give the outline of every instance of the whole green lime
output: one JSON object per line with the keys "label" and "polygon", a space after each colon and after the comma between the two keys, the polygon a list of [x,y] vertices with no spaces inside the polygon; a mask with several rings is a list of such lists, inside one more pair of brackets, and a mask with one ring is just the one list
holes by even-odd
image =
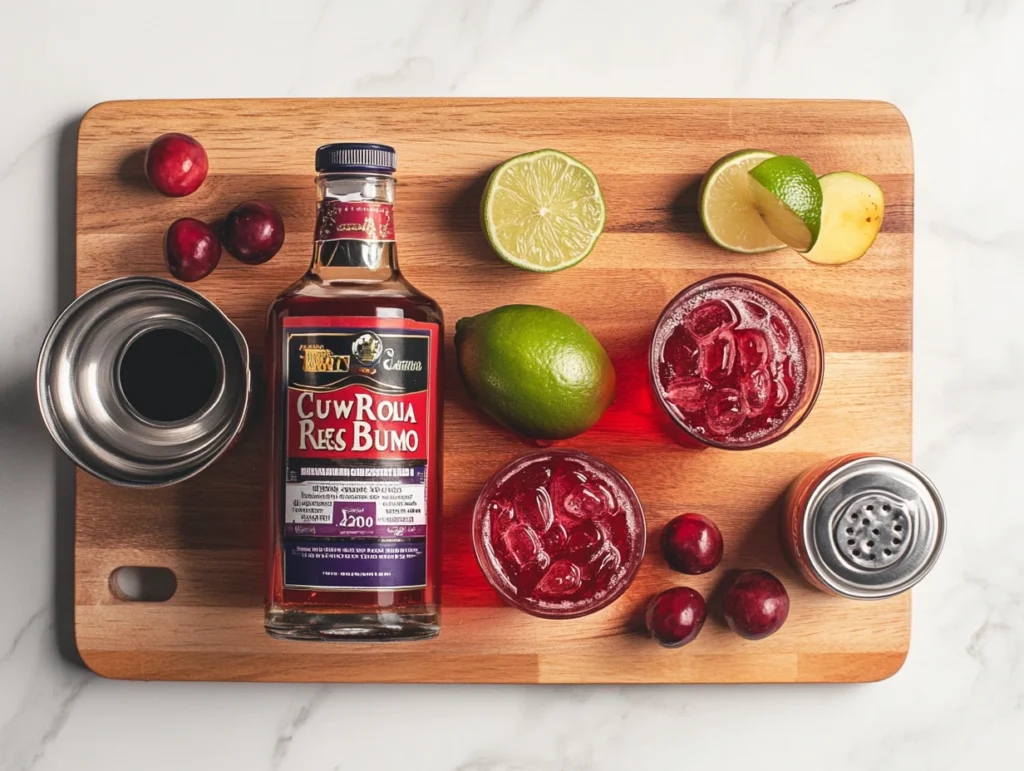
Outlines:
{"label": "whole green lime", "polygon": [[507,305],[457,322],[455,340],[460,371],[472,400],[495,420],[514,431],[535,439],[564,439],[581,433],[594,425],[615,397],[615,372],[609,357],[599,342],[585,327],[568,315],[546,307],[530,305]]}

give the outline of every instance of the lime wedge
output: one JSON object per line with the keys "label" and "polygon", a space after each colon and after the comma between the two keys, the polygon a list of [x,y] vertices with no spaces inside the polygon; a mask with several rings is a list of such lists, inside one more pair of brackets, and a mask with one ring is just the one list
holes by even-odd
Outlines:
{"label": "lime wedge", "polygon": [[492,247],[503,260],[518,267],[537,272],[553,272],[573,266],[581,261],[592,251],[605,223],[605,205],[597,179],[588,167],[562,152],[546,149],[517,156],[503,163],[492,173],[483,195],[481,209],[482,226]]}
{"label": "lime wedge", "polygon": [[787,245],[774,236],[759,213],[754,201],[751,178],[748,172],[763,161],[776,156],[771,151],[746,149],[725,156],[712,165],[704,177],[698,195],[698,207],[701,220],[707,234],[716,244],[731,251],[743,253],[759,253],[783,248]]}
{"label": "lime wedge", "polygon": [[749,171],[755,205],[773,234],[788,245],[799,251],[807,251],[813,247],[819,235],[823,195],[820,182],[811,169],[803,160],[794,156],[776,156],[763,161]]}

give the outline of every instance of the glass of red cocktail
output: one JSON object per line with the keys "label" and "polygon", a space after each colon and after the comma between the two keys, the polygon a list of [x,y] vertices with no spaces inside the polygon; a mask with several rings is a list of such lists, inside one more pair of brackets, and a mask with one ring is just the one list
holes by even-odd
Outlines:
{"label": "glass of red cocktail", "polygon": [[629,483],[611,466],[584,453],[558,450],[533,453],[513,460],[491,478],[477,499],[473,519],[473,541],[477,560],[486,578],[507,602],[535,616],[559,619],[580,617],[607,606],[622,594],[634,578],[645,552],[646,528],[641,504]]}
{"label": "glass of red cocktail", "polygon": [[683,290],[668,304],[657,323],[650,351],[650,374],[656,397],[672,423],[682,432],[681,440],[693,439],[698,445],[737,450],[758,448],[781,439],[797,427],[810,412],[818,396],[823,376],[824,355],[820,335],[807,309],[790,292],[767,280],[750,275],[729,274],[710,277]]}

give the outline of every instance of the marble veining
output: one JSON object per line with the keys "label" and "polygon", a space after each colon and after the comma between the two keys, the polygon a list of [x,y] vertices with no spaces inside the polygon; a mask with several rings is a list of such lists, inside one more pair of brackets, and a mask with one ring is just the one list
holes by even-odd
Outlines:
{"label": "marble veining", "polygon": [[[461,771],[538,771],[716,766],[847,771],[886,767],[913,771],[1020,766],[1024,746],[1024,520],[1018,503],[1024,496],[1024,419],[1024,337],[1020,333],[1020,291],[1024,283],[1019,187],[1024,174],[1024,2],[1017,0],[654,0],[626,4],[609,0],[405,0],[299,3],[181,0],[169,6],[114,0],[88,5],[0,0],[0,89],[5,118],[0,127],[0,230],[6,279],[0,283],[0,608],[0,771],[120,769],[457,769]],[[289,96],[731,96],[887,99],[905,111],[914,134],[916,175],[915,350],[915,458],[941,488],[952,516],[946,551],[937,569],[915,593],[912,648],[905,668],[889,682],[867,686],[618,687],[339,686],[115,682],[98,679],[59,656],[54,598],[54,556],[64,531],[56,519],[58,458],[36,415],[32,382],[37,345],[67,296],[74,221],[67,216],[74,123],[90,105],[110,98]]]}

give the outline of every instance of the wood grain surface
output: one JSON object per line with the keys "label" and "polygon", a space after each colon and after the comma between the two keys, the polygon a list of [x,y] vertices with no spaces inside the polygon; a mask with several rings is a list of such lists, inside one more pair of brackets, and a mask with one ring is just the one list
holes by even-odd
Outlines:
{"label": "wood grain surface", "polygon": [[[81,654],[90,667],[104,676],[143,679],[582,683],[869,681],[890,676],[901,666],[909,645],[910,595],[870,604],[829,597],[805,586],[784,561],[776,534],[777,500],[793,477],[820,459],[857,450],[911,459],[912,143],[906,121],[893,105],[866,102],[594,99],[113,101],[88,111],[78,132],[77,291],[126,274],[164,275],[161,238],[170,222],[185,215],[216,222],[236,203],[254,197],[273,203],[285,217],[287,235],[283,251],[268,264],[250,268],[225,255],[215,274],[195,285],[241,327],[255,353],[261,354],[265,308],[309,264],[315,210],[313,150],[327,141],[378,141],[396,146],[399,160],[396,218],[401,265],[409,280],[439,301],[447,318],[443,628],[439,639],[381,645],[274,641],[263,632],[261,558],[261,399],[236,448],[196,479],[163,490],[120,489],[78,472],[76,550],[76,632]],[[629,477],[645,507],[652,543],[637,579],[624,597],[602,612],[574,621],[537,620],[503,604],[484,580],[472,555],[468,521],[475,496],[493,470],[532,447],[486,420],[469,402],[455,369],[451,337],[456,319],[514,301],[548,305],[577,317],[602,341],[617,366],[619,398],[594,429],[566,444],[606,459]],[[751,452],[681,450],[664,433],[648,390],[645,360],[654,321],[667,301],[683,287],[714,272],[751,272],[779,282],[804,301],[819,325],[827,353],[822,395],[805,425],[777,444]],[[746,146],[802,155],[819,174],[844,169],[871,175],[885,191],[886,211],[882,232],[865,258],[841,267],[813,266],[791,250],[749,257],[722,251],[704,236],[694,205],[702,173],[720,156]],[[511,268],[492,255],[478,224],[479,199],[489,171],[512,155],[544,147],[561,148],[592,167],[607,201],[607,226],[593,253],[579,266],[554,275],[534,275]],[[778,573],[791,593],[792,614],[782,631],[759,643],[733,636],[714,612],[698,640],[681,650],[663,650],[642,636],[642,608],[653,592],[688,583],[713,599],[729,569],[757,566]],[[197,193],[182,199],[165,198],[147,188],[141,165],[149,141],[167,130],[189,133],[202,142],[210,157],[210,176]],[[707,576],[688,578],[669,571],[656,547],[663,524],[685,510],[705,512],[720,524],[727,545],[723,566]],[[164,603],[125,602],[110,591],[110,573],[124,565],[167,566],[177,575],[178,592]]]}

